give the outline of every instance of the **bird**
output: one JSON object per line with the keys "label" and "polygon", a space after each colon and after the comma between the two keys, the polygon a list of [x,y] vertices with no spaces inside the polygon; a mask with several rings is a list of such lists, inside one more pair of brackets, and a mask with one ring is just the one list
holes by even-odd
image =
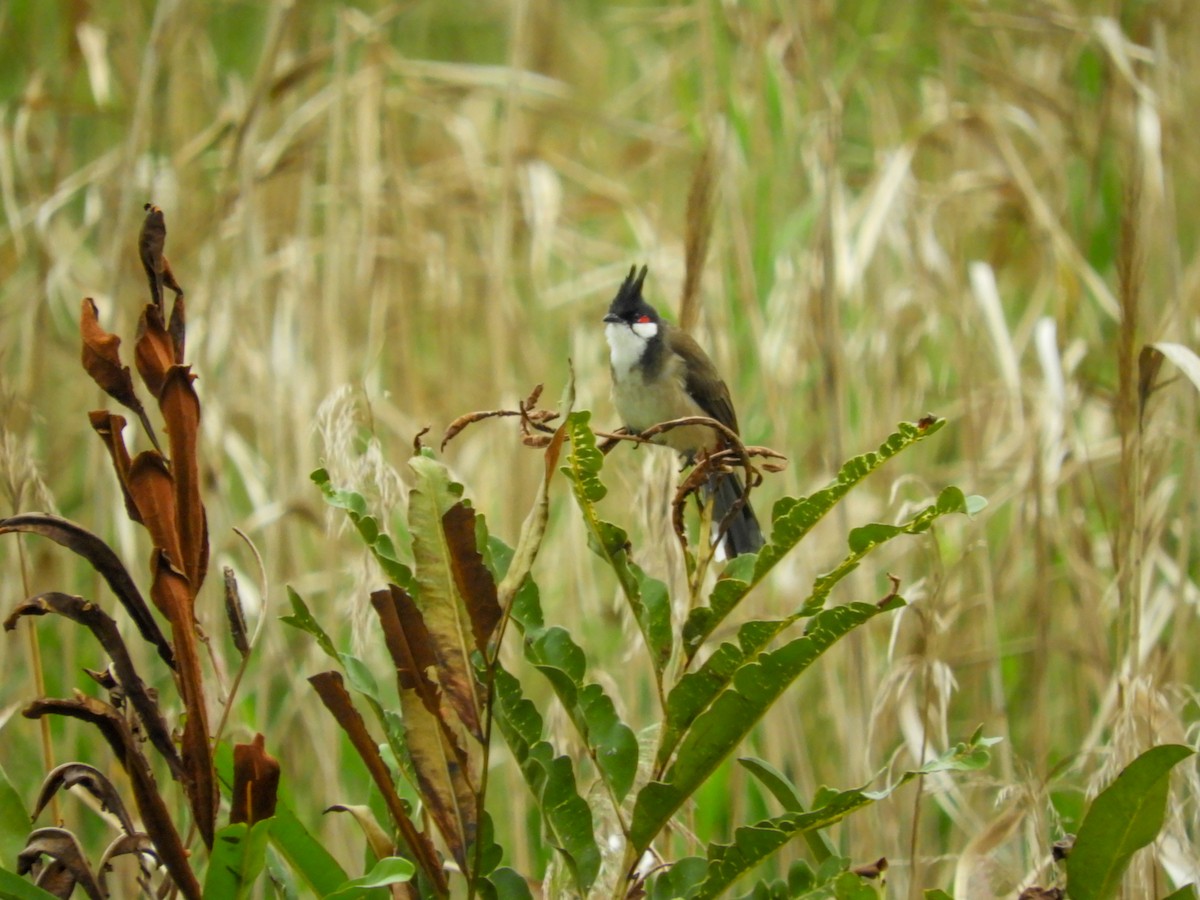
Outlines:
{"label": "bird", "polygon": [[[642,295],[648,267],[644,265],[639,272],[635,264],[623,282],[604,317],[606,341],[609,347],[613,403],[627,431],[637,434],[665,421],[694,416],[710,417],[738,434],[737,418],[728,388],[708,355],[690,335],[664,321]],[[713,522],[721,524],[736,506],[721,541],[726,559],[760,550],[764,542],[760,525],[747,499],[745,486],[737,472],[715,472],[701,490],[703,502],[713,497]],[[665,431],[651,439],[677,451],[690,464],[702,452],[712,453],[727,446],[722,434],[706,425],[686,425]]]}

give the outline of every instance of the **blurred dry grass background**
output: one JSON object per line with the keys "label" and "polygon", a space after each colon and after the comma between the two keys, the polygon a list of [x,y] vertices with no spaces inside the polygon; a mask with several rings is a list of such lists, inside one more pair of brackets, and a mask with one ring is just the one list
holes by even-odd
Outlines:
{"label": "blurred dry grass background", "polygon": [[[1168,363],[1143,418],[1137,414],[1136,352],[1164,339],[1196,348],[1200,267],[1193,211],[1200,202],[1200,6],[1175,2],[913,2],[445,3],[8,1],[0,7],[0,467],[5,513],[49,506],[114,541],[136,572],[149,549],[127,523],[101,445],[88,433],[85,412],[104,403],[78,366],[78,300],[95,296],[106,328],[129,337],[145,293],[133,243],[144,200],[165,208],[173,269],[189,293],[189,357],[201,379],[214,563],[231,564],[270,617],[260,661],[231,718],[238,738],[262,729],[302,813],[352,867],[359,851],[351,826],[315,817],[328,803],[365,801],[365,785],[303,680],[320,665],[307,641],[274,623],[292,583],[327,625],[369,657],[380,649],[359,615],[374,577],[358,547],[326,515],[307,476],[321,461],[387,513],[404,502],[398,479],[416,432],[472,409],[511,406],[538,381],[556,399],[574,360],[581,402],[612,423],[600,315],[629,264],[649,263],[651,299],[674,310],[683,285],[689,187],[707,152],[713,180],[712,238],[700,285],[698,335],[728,377],[747,440],[783,450],[792,464],[757,493],[759,509],[825,483],[843,458],[870,449],[899,422],[931,411],[951,419],[946,431],[874,478],[780,570],[756,600],[756,611],[790,610],[813,576],[841,557],[849,525],[894,517],[951,482],[992,501],[985,514],[892,549],[842,589],[841,600],[882,597],[892,570],[912,605],[892,622],[844,644],[795,689],[745,749],[784,768],[808,793],[823,784],[852,787],[983,727],[1006,738],[984,775],[912,787],[833,833],[856,862],[888,856],[894,893],[953,884],[959,897],[1013,896],[1020,885],[1049,880],[1048,848],[1087,794],[1150,743],[1195,738],[1197,390]],[[614,685],[635,728],[653,721],[649,684],[608,575],[576,551],[582,536],[560,487],[552,533],[536,570],[551,617],[581,632],[597,676]],[[445,454],[496,532],[513,541],[542,465],[504,424],[479,424]],[[664,455],[619,450],[609,460],[609,516],[630,525],[644,565],[669,577],[672,563],[654,483],[672,474]],[[15,712],[33,693],[25,642],[10,634],[0,642],[0,762],[21,785],[40,775],[34,728]],[[26,589],[105,594],[56,547],[0,541],[0,609],[9,610]],[[716,778],[687,824],[704,840],[772,808],[735,769]],[[1181,778],[1160,858],[1178,878],[1197,878],[1195,785]],[[538,868],[522,786],[509,765],[494,810],[518,868]],[[96,648],[46,622],[49,691],[68,691]],[[233,526],[247,531],[267,562],[266,597]],[[227,654],[215,587],[204,610],[218,657]],[[60,748],[96,762],[87,736],[57,725]]]}

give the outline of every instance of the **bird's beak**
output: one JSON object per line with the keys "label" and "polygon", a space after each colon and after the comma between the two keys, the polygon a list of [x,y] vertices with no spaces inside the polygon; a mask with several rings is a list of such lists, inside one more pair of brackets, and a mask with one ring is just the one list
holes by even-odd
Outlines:
{"label": "bird's beak", "polygon": [[608,323],[619,323],[623,320],[616,314],[610,312],[604,316],[603,322]]}

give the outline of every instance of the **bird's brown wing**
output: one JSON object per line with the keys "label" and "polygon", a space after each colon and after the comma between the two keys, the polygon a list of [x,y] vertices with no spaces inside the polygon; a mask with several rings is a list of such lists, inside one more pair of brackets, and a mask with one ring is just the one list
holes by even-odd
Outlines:
{"label": "bird's brown wing", "polygon": [[685,389],[707,415],[736,432],[739,430],[736,415],[728,388],[719,375],[714,364],[697,342],[687,334],[674,329],[669,333],[670,349],[681,356],[687,361]]}

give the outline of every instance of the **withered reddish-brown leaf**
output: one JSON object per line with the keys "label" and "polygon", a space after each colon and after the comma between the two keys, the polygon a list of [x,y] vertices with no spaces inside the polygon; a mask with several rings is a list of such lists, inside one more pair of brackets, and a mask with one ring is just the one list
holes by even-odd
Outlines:
{"label": "withered reddish-brown leaf", "polygon": [[231,823],[247,822],[251,825],[274,816],[280,773],[280,762],[265,751],[265,737],[259,732],[251,743],[234,745],[234,783],[232,795],[230,819]]}
{"label": "withered reddish-brown leaf", "polygon": [[493,417],[520,416],[521,412],[517,410],[497,409],[499,410],[478,411],[467,413],[458,417],[448,426],[441,440],[440,449],[445,450],[446,445],[462,431],[471,424]]}
{"label": "withered reddish-brown leaf", "polygon": [[[186,309],[185,300],[182,290],[174,282],[173,275],[167,285],[178,292],[173,306],[168,325],[168,332],[172,341],[175,363],[182,365],[184,361],[186,342]],[[164,274],[170,275],[169,265]]]}
{"label": "withered reddish-brown leaf", "polygon": [[151,593],[157,606],[165,612],[171,623],[178,664],[178,681],[187,716],[181,742],[184,786],[189,798],[198,829],[207,846],[211,847],[215,828],[216,805],[218,800],[208,728],[208,719],[198,643],[195,631],[194,599],[186,576],[174,566],[162,549],[156,549],[152,562],[153,578]]}
{"label": "withered reddish-brown leaf", "polygon": [[122,491],[127,515],[134,522],[141,523],[140,515],[128,489],[128,474],[130,459],[123,437],[123,430],[127,421],[123,417],[106,410],[89,411],[89,421],[94,431],[101,437],[108,451]]}
{"label": "withered reddish-brown leaf", "polygon": [[119,353],[120,337],[107,332],[99,325],[97,308],[92,298],[85,298],[82,302],[80,326],[82,342],[82,366],[101,389],[128,408],[137,412],[143,409],[141,402],[136,395],[129,368],[121,363]]}
{"label": "withered reddish-brown leaf", "polygon": [[435,850],[427,836],[418,830],[397,793],[387,766],[380,755],[377,742],[370,734],[344,686],[342,676],[335,670],[311,676],[309,680],[339,725],[346,733],[383,797],[407,851],[429,879],[439,894],[445,894],[447,890],[445,875]]}
{"label": "withered reddish-brown leaf", "polygon": [[[55,827],[36,829],[28,837],[25,847],[18,855],[17,872],[22,875],[28,873],[39,858],[45,855],[60,863],[69,874],[74,887],[81,887],[86,895],[94,900],[103,900],[104,895],[78,841],[70,831]],[[53,881],[56,890],[60,890],[67,885],[56,871]],[[56,896],[70,897],[69,893]],[[45,891],[50,885],[41,885]]]}
{"label": "withered reddish-brown leaf", "polygon": [[110,780],[93,766],[79,762],[69,762],[55,767],[45,778],[39,790],[31,816],[35,820],[58,791],[79,786],[100,802],[101,808],[116,816],[126,834],[134,833],[135,827],[120,795]]}
{"label": "withered reddish-brown leaf", "polygon": [[407,692],[417,697],[442,728],[460,766],[468,770],[468,756],[454,736],[456,718],[443,704],[444,696],[427,674],[438,666],[432,640],[420,611],[409,594],[400,586],[390,585],[388,589],[373,592],[370,598],[380,620],[389,652],[397,671],[398,689],[402,696]]}
{"label": "withered reddish-brown leaf", "polygon": [[21,712],[28,719],[38,719],[46,715],[61,715],[79,719],[96,726],[129,776],[135,800],[141,819],[169,873],[183,895],[191,900],[199,900],[201,892],[200,886],[188,862],[188,856],[161,795],[151,768],[142,752],[140,742],[135,739],[122,715],[110,705],[91,697],[79,695],[72,699],[45,698],[34,701]]}
{"label": "withered reddish-brown leaf", "polygon": [[4,623],[5,630],[13,630],[19,617],[56,613],[88,628],[100,643],[108,655],[118,683],[141,722],[147,737],[167,763],[174,777],[178,778],[182,774],[181,760],[159,708],[137,672],[114,620],[96,604],[85,601],[82,597],[56,592],[47,592],[30,598],[18,606]]}
{"label": "withered reddish-brown leaf", "polygon": [[[130,463],[127,478],[128,490],[139,513],[139,518],[149,534],[153,545],[166,551],[175,565],[182,569],[183,552],[177,529],[176,495],[173,475],[166,462],[157,451],[148,450],[140,453]],[[160,607],[160,611],[172,618],[169,613]]]}
{"label": "withered reddish-brown leaf", "polygon": [[208,542],[205,512],[201,498],[198,456],[200,404],[192,383],[195,377],[188,366],[171,366],[158,401],[168,432],[176,497],[176,511],[183,568],[193,588],[193,595],[198,594],[204,580],[208,558]]}
{"label": "withered reddish-brown leaf", "polygon": [[135,363],[144,383],[152,396],[157,398],[160,394],[169,369],[176,363],[174,343],[166,328],[162,310],[153,304],[147,304],[139,318],[136,335],[135,348]]}
{"label": "withered reddish-brown leaf", "polygon": [[469,760],[448,721],[451,715],[441,709],[436,688],[425,675],[426,667],[433,664],[433,651],[418,610],[406,592],[394,585],[387,590],[373,592],[371,599],[382,625],[388,647],[397,668],[402,717],[405,723],[405,738],[424,805],[459,866],[468,871],[469,851],[477,832],[477,797],[471,785]]}
{"label": "withered reddish-brown leaf", "polygon": [[174,669],[176,663],[172,647],[163,634],[131,576],[114,551],[98,537],[74,522],[47,514],[31,513],[0,519],[0,533],[34,533],[50,539],[81,556],[102,576],[125,609],[143,637],[155,646],[161,658]]}
{"label": "withered reddish-brown leaf", "polygon": [[450,553],[450,565],[457,588],[465,603],[469,615],[477,649],[483,654],[501,616],[495,581],[476,546],[475,511],[462,502],[458,502],[443,515],[442,524]]}
{"label": "withered reddish-brown leaf", "polygon": [[163,306],[163,277],[164,269],[163,258],[166,236],[165,218],[161,209],[147,202],[143,208],[147,212],[138,239],[139,256],[147,276],[152,300],[161,310]]}

